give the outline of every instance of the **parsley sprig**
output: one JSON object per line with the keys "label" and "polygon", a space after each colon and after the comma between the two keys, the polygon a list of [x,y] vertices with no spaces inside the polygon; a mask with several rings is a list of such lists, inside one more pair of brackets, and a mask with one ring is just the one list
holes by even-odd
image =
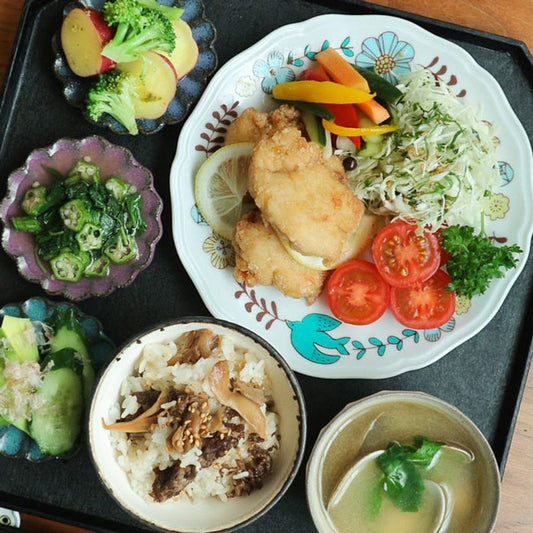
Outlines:
{"label": "parsley sprig", "polygon": [[385,451],[377,457],[377,463],[384,475],[380,483],[387,496],[391,499],[395,506],[406,512],[415,512],[421,507],[424,488],[421,470],[427,469],[431,464],[444,443],[435,442],[421,436],[416,436],[413,445],[403,445],[397,442],[390,443]]}
{"label": "parsley sprig", "polygon": [[455,291],[457,295],[461,295],[471,298],[475,295],[483,294],[488,288],[492,279],[505,277],[505,270],[509,270],[515,267],[518,259],[513,254],[523,253],[519,245],[505,246],[496,246],[489,237],[482,233],[475,235],[472,226],[451,226],[442,230],[442,248],[452,254],[446,265],[448,273],[453,280],[447,288],[451,291]]}

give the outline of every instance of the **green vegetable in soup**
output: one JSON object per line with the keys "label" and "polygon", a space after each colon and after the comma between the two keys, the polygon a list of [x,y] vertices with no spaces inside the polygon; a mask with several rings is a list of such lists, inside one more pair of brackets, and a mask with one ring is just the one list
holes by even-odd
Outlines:
{"label": "green vegetable in soup", "polygon": [[57,256],[50,259],[50,264],[54,278],[61,281],[76,282],[80,280],[83,274],[85,265],[82,259],[69,251],[61,253]]}
{"label": "green vegetable in soup", "polygon": [[403,445],[397,442],[390,443],[386,450],[377,458],[377,464],[384,474],[383,483],[383,488],[386,494],[400,510],[408,512],[416,512],[420,507],[422,501],[424,486],[420,470],[428,468],[432,463],[443,444],[431,441],[423,437],[419,436],[414,439],[414,445]]}
{"label": "green vegetable in soup", "polygon": [[86,223],[76,235],[76,239],[82,251],[97,250],[101,249],[103,245],[103,233],[100,227],[94,224],[90,223]]}
{"label": "green vegetable in soup", "polygon": [[121,230],[114,240],[104,249],[104,254],[114,263],[120,264],[125,263],[136,257],[137,253],[137,247],[134,239],[123,230]]}

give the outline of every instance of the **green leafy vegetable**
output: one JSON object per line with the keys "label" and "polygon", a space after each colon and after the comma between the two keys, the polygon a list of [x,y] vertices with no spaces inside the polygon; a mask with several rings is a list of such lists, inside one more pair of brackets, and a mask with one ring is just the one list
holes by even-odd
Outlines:
{"label": "green leafy vegetable", "polygon": [[148,227],[142,217],[143,198],[135,189],[117,177],[109,177],[110,185],[100,178],[100,168],[84,160],[79,160],[65,178],[52,169],[47,169],[51,175],[53,183],[48,189],[36,184],[31,190],[40,191],[31,197],[31,207],[39,214],[11,218],[10,222],[15,229],[33,234],[38,257],[49,262],[54,278],[64,281],[75,282],[83,277],[104,277],[109,271],[110,261],[123,264],[137,256],[136,236],[144,232]]}
{"label": "green leafy vegetable", "polygon": [[459,295],[471,298],[475,295],[483,294],[488,288],[492,279],[504,277],[505,271],[514,268],[518,260],[513,255],[522,253],[521,248],[515,244],[511,246],[496,246],[489,237],[483,234],[474,235],[474,229],[469,226],[452,226],[442,230],[442,248],[452,254],[447,264],[447,270],[452,280],[448,287],[449,291],[454,291]]}
{"label": "green leafy vegetable", "polygon": [[419,509],[422,502],[424,487],[420,469],[427,469],[431,464],[442,446],[442,443],[437,443],[423,437],[416,437],[413,445],[403,445],[397,442],[390,443],[386,450],[377,459],[377,464],[384,474],[383,489],[396,507],[406,512],[415,512]]}

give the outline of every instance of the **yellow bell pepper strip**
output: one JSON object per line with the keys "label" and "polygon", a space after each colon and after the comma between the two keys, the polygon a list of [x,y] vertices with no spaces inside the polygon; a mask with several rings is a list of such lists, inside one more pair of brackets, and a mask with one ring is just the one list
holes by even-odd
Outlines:
{"label": "yellow bell pepper strip", "polygon": [[347,87],[337,83],[329,81],[323,81],[306,80],[302,81],[295,81],[283,83],[274,86],[272,94],[274,98],[295,101],[303,101],[307,102],[340,104],[357,103],[365,102],[371,100],[376,94],[367,93],[358,89]]}
{"label": "yellow bell pepper strip", "polygon": [[393,124],[356,128],[340,126],[333,122],[322,119],[322,124],[324,128],[332,133],[342,136],[348,137],[359,136],[374,136],[392,132],[398,129],[398,126]]}

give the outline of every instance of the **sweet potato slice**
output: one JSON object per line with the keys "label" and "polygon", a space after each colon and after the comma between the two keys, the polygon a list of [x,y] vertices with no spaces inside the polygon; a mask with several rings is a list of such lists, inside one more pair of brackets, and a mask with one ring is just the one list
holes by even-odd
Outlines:
{"label": "sweet potato slice", "polygon": [[64,18],[61,29],[61,44],[70,68],[77,75],[81,77],[89,77],[103,73],[114,65],[113,61],[101,55],[102,49],[112,38],[115,31],[107,25],[101,13],[93,9],[85,8],[75,8]]}

